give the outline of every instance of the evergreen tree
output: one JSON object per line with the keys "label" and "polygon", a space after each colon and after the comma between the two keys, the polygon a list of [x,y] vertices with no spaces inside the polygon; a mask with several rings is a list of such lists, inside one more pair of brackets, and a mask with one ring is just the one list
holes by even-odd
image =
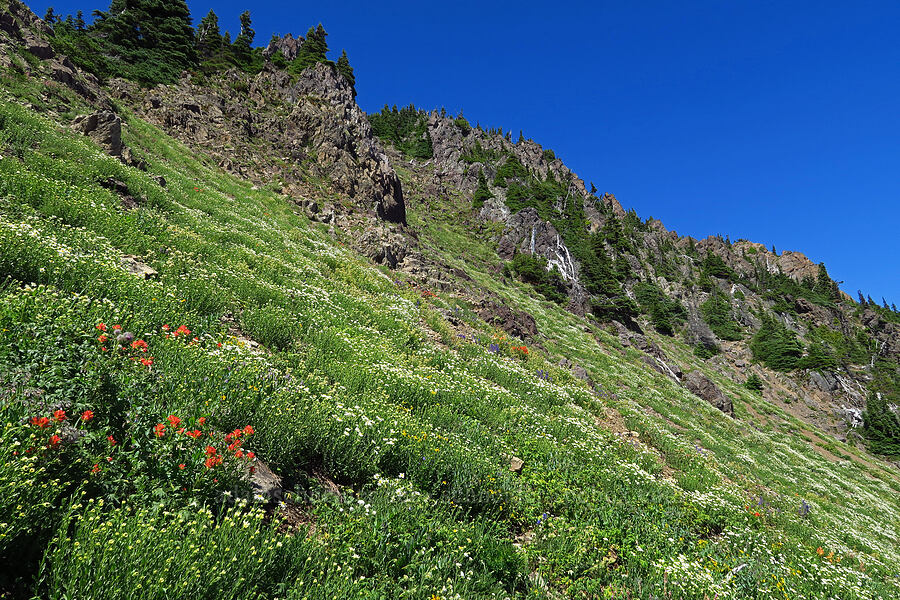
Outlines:
{"label": "evergreen tree", "polygon": [[336,64],[338,71],[350,85],[352,89],[354,98],[356,97],[355,82],[355,76],[347,55],[346,50],[342,50],[342,53]]}
{"label": "evergreen tree", "polygon": [[202,57],[208,57],[214,54],[222,48],[222,37],[220,33],[218,17],[214,11],[210,10],[208,14],[202,19],[198,26],[196,36],[197,47]]}
{"label": "evergreen tree", "polygon": [[190,68],[196,64],[196,55],[190,13],[185,0],[112,0],[108,11],[95,13],[98,17],[94,27],[96,35],[102,39],[110,52],[122,59],[123,66],[111,73],[149,82],[161,82],[174,80],[182,70]]}
{"label": "evergreen tree", "polygon": [[867,303],[862,291],[858,289],[858,300],[860,305],[865,307]]}
{"label": "evergreen tree", "polygon": [[755,373],[751,373],[748,377],[744,384],[744,387],[749,390],[759,393],[763,392],[764,386],[762,379]]}
{"label": "evergreen tree", "polygon": [[880,454],[900,456],[900,415],[891,409],[885,395],[878,393],[871,393],[867,401],[867,405],[863,415],[863,432],[869,443],[870,451]]}
{"label": "evergreen tree", "polygon": [[835,286],[828,273],[824,263],[819,263],[814,291],[823,296],[830,299],[834,299],[834,294]]}
{"label": "evergreen tree", "polygon": [[58,18],[55,13],[53,6],[48,7],[43,19],[47,24],[52,26],[56,21],[57,23]]}
{"label": "evergreen tree", "polygon": [[755,359],[760,360],[773,370],[784,371],[789,371],[798,367],[803,353],[803,346],[797,339],[795,333],[787,328],[779,321],[765,314],[762,317],[762,325],[750,342],[750,348]]}
{"label": "evergreen tree", "polygon": [[241,31],[233,43],[232,47],[235,58],[241,63],[245,64],[249,62],[253,43],[255,36],[255,32],[252,28],[252,23],[250,11],[245,11],[240,16]]}
{"label": "evergreen tree", "polygon": [[493,198],[493,195],[488,186],[484,173],[483,170],[479,170],[478,183],[478,187],[473,196],[473,208],[480,209],[488,199]]}
{"label": "evergreen tree", "polygon": [[86,26],[83,16],[83,12],[80,10],[78,10],[74,19],[74,23],[76,30],[80,31],[84,31]]}
{"label": "evergreen tree", "polygon": [[327,35],[321,23],[316,28],[310,27],[294,61],[292,66],[292,70],[298,73],[307,68],[321,62],[327,62],[327,55],[328,49],[326,39]]}

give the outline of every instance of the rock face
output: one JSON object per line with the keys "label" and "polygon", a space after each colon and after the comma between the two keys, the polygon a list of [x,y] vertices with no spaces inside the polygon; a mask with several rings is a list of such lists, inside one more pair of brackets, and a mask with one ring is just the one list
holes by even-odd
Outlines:
{"label": "rock face", "polygon": [[526,208],[514,214],[507,220],[505,229],[498,246],[498,255],[505,260],[510,260],[518,252],[544,257],[548,263],[548,268],[556,268],[560,273],[563,279],[568,282],[577,280],[578,274],[578,268],[569,250],[563,242],[561,237],[551,223],[541,220],[535,208]]}
{"label": "rock face", "polygon": [[732,401],[720,391],[710,379],[698,371],[692,371],[685,376],[683,381],[686,389],[706,401],[719,410],[731,417],[735,416]]}
{"label": "rock face", "polygon": [[282,37],[274,37],[263,51],[263,55],[268,59],[280,52],[286,60],[293,61],[297,56],[299,50],[304,40],[302,37],[295,38],[289,33]]}
{"label": "rock face", "polygon": [[[361,209],[371,212],[384,221],[406,224],[406,213],[401,184],[385,153],[373,135],[365,113],[356,104],[351,87],[332,66],[319,64],[305,70],[295,82],[288,73],[269,66],[253,79],[242,73],[230,71],[222,76],[222,84],[213,92],[209,86],[196,85],[187,77],[174,86],[159,86],[148,92],[129,82],[117,80],[111,84],[118,96],[139,106],[144,118],[163,127],[168,133],[190,145],[200,146],[217,157],[222,167],[261,182],[283,181],[285,192],[296,196],[312,195],[313,190],[302,187],[310,176],[323,181],[336,193],[352,198]],[[284,37],[279,48],[287,44]]]}

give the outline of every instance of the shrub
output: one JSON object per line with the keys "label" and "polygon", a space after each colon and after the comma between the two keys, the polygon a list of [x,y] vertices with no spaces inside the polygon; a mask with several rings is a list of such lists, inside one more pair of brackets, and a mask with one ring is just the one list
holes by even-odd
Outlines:
{"label": "shrub", "polygon": [[748,377],[744,383],[744,387],[749,390],[759,393],[763,392],[764,386],[762,379],[755,373],[751,373]]}

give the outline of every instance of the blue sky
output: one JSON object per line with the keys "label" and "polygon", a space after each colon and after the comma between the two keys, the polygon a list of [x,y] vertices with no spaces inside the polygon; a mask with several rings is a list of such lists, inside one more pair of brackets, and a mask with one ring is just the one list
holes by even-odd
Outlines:
{"label": "blue sky", "polygon": [[[462,111],[470,121],[514,131],[553,149],[574,171],[643,216],[659,217],[670,229],[699,238],[719,233],[805,253],[816,262],[824,261],[833,277],[854,297],[857,289],[900,305],[900,110],[900,43],[900,2],[773,2],[768,0],[604,2],[470,2],[441,3],[348,1],[307,3],[188,0],[196,22],[213,7],[225,29],[238,32],[238,13],[250,8],[258,44],[265,44],[273,33],[305,33],[309,26],[323,22],[334,58],[345,48],[356,73],[359,104],[370,113],[387,103]],[[50,4],[60,13],[107,8],[108,2],[30,2],[40,16]]]}

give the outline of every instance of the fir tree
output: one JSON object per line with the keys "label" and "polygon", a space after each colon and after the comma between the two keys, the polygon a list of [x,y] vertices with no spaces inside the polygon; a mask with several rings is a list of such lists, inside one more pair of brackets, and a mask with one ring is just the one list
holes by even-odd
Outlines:
{"label": "fir tree", "polygon": [[75,29],[79,31],[85,31],[86,25],[83,17],[83,13],[81,10],[77,10],[74,22]]}
{"label": "fir tree", "polygon": [[222,37],[220,33],[218,17],[214,11],[210,10],[208,14],[202,19],[197,28],[196,39],[197,46],[201,56],[208,57],[214,54],[221,49],[222,43]]}
{"label": "fir tree", "polygon": [[181,71],[196,65],[196,55],[190,13],[185,0],[113,0],[108,11],[95,13],[98,18],[93,29],[104,42],[112,54],[118,55],[126,66],[113,74],[150,82],[161,82],[174,80]]}
{"label": "fir tree", "polygon": [[245,64],[249,61],[253,43],[255,36],[255,32],[252,28],[252,23],[250,11],[245,11],[240,16],[241,31],[233,43],[232,48],[236,59],[240,62]]}
{"label": "fir tree", "polygon": [[873,393],[868,398],[866,408],[863,414],[863,430],[871,451],[879,454],[900,455],[900,415],[891,409],[885,395],[878,393]]}
{"label": "fir tree", "polygon": [[483,170],[484,169],[479,170],[478,183],[478,187],[473,196],[473,207],[477,209],[481,208],[487,200],[493,198],[493,195],[488,186]]}
{"label": "fir tree", "polygon": [[336,64],[338,71],[351,86],[354,98],[356,97],[355,82],[355,76],[347,55],[346,50],[343,50],[341,55]]}
{"label": "fir tree", "polygon": [[316,28],[310,27],[293,63],[292,70],[299,73],[303,70],[320,62],[327,62],[327,55],[328,49],[326,39],[327,35],[321,23]]}
{"label": "fir tree", "polygon": [[54,9],[52,6],[47,9],[43,19],[48,25],[52,25],[57,22],[58,18],[55,13]]}

